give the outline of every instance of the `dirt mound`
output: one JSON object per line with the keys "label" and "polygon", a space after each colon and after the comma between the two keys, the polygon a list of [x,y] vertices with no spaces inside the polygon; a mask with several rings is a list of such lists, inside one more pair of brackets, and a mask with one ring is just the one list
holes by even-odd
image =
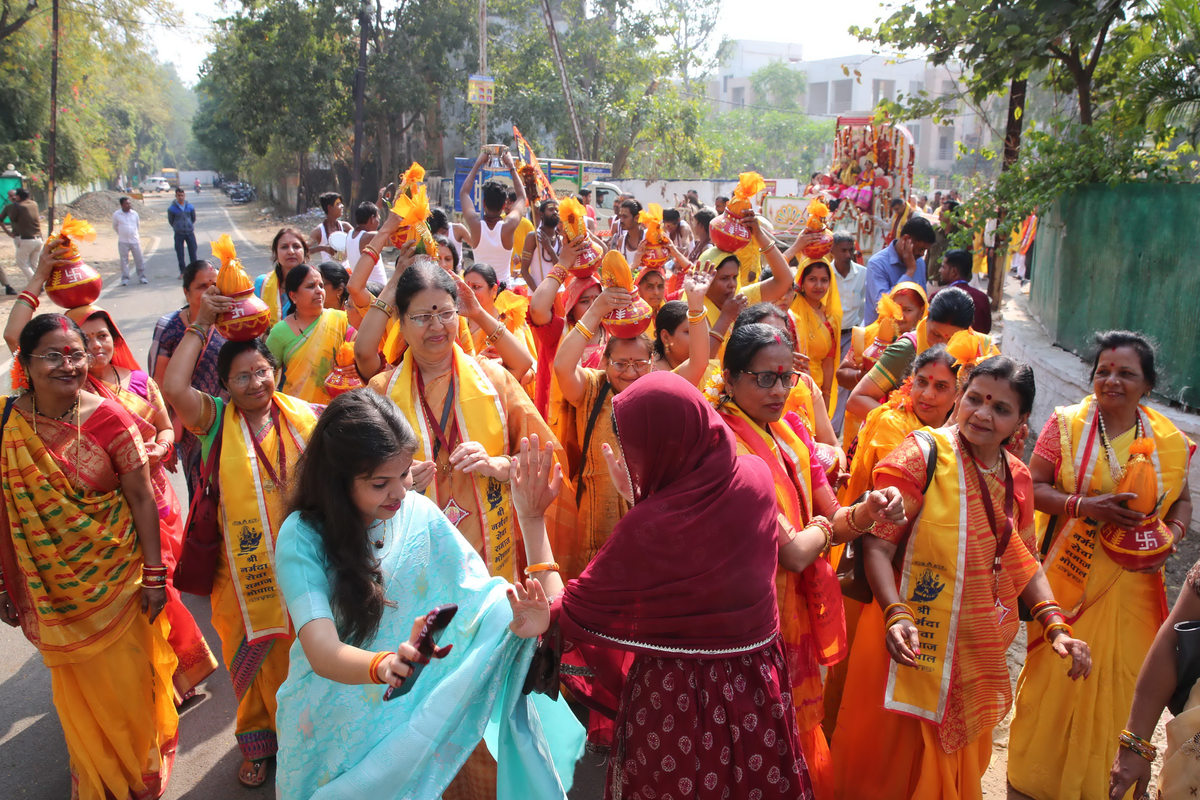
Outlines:
{"label": "dirt mound", "polygon": [[[119,199],[123,196],[131,196],[125,193],[106,190],[85,193],[64,208],[72,217],[85,219],[95,225],[107,225],[111,223],[113,213],[119,209]],[[143,203],[135,199],[132,202],[133,209],[141,213],[144,208]]]}

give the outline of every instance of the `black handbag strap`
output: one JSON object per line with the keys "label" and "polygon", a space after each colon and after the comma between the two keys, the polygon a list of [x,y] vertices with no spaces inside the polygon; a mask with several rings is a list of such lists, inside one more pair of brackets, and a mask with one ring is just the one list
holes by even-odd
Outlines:
{"label": "black handbag strap", "polygon": [[611,385],[605,378],[602,382],[595,402],[590,412],[583,438],[579,466],[576,477],[576,507],[581,502],[583,490],[583,476],[590,444],[597,420],[608,394],[611,389]]}
{"label": "black handbag strap", "polygon": [[926,476],[922,494],[926,494],[931,484],[935,473],[938,454],[936,439],[929,432],[919,430],[913,433],[925,445],[926,453]]}

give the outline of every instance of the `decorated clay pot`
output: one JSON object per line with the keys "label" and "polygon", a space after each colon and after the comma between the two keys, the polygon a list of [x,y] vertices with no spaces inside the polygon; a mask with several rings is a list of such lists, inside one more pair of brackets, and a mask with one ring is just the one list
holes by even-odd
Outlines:
{"label": "decorated clay pot", "polygon": [[63,308],[69,309],[92,304],[99,298],[102,288],[102,278],[96,270],[79,259],[59,263],[52,270],[45,286],[47,294],[52,301]]}
{"label": "decorated clay pot", "polygon": [[633,302],[628,306],[612,312],[602,320],[602,324],[610,335],[620,338],[633,338],[644,332],[648,327],[653,317],[653,310],[642,298],[635,296]]}
{"label": "decorated clay pot", "polygon": [[827,228],[823,228],[819,233],[821,238],[812,242],[803,249],[803,254],[808,257],[817,259],[822,258],[829,253],[832,247],[834,239],[833,233]]}
{"label": "decorated clay pot", "polygon": [[719,249],[728,252],[735,252],[750,243],[752,233],[739,219],[732,218],[727,214],[722,214],[710,222],[710,241]]}
{"label": "decorated clay pot", "polygon": [[659,269],[664,267],[666,263],[670,258],[670,252],[666,244],[649,244],[643,252],[641,263],[642,268]]}
{"label": "decorated clay pot", "polygon": [[270,310],[266,303],[255,295],[252,289],[229,296],[235,305],[231,311],[220,315],[216,322],[217,329],[224,338],[231,341],[246,341],[257,337],[267,332],[271,325]]}
{"label": "decorated clay pot", "polygon": [[324,382],[325,389],[331,398],[351,390],[363,387],[364,385],[353,363],[348,366],[336,365],[331,369]]}
{"label": "decorated clay pot", "polygon": [[1173,537],[1168,529],[1155,518],[1133,529],[1124,529],[1108,523],[1100,528],[1100,541],[1104,550],[1113,561],[1126,570],[1135,571],[1149,568],[1169,553],[1173,545]]}
{"label": "decorated clay pot", "polygon": [[412,238],[411,232],[412,226],[403,223],[390,235],[389,240],[393,247],[400,248]]}
{"label": "decorated clay pot", "polygon": [[598,267],[604,255],[604,249],[597,243],[589,238],[577,258],[574,266],[570,267],[570,272],[578,277],[585,277],[593,275]]}

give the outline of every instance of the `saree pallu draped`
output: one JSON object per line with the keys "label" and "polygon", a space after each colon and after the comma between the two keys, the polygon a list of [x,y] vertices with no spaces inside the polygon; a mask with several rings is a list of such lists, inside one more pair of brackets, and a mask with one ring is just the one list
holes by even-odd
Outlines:
{"label": "saree pallu draped", "polygon": [[[50,670],[52,697],[61,722],[70,758],[73,799],[104,800],[109,797],[159,798],[165,791],[175,754],[178,721],[170,681],[177,662],[167,642],[168,624],[163,614],[153,624],[140,612],[141,553],[131,513],[120,489],[101,489],[116,483],[112,460],[100,439],[112,434],[113,425],[132,425],[124,411],[115,418],[105,405],[95,411],[77,435],[75,427],[44,420],[39,425],[60,433],[61,453],[55,454],[19,411],[13,410],[3,433],[4,528],[0,543],[0,561],[7,590],[18,609],[22,627]],[[78,471],[75,486],[63,471],[65,462]]]}
{"label": "saree pallu draped", "polygon": [[[864,609],[854,641],[842,703],[833,748],[839,798],[978,798],[991,747],[990,731],[1008,712],[1012,694],[1004,653],[1018,631],[1017,597],[1037,570],[1032,534],[1032,483],[1027,469],[1014,457],[1004,454],[1014,479],[1014,532],[1002,553],[1000,572],[992,575],[998,534],[992,530],[982,503],[980,490],[989,491],[995,509],[1004,509],[1004,487],[1000,480],[986,476],[982,488],[973,471],[966,471],[954,428],[923,429],[936,440],[937,458],[933,480],[925,493],[926,453],[912,434],[875,469],[875,487],[895,485],[909,501],[918,501],[921,507],[906,538],[905,527],[878,524],[872,534],[901,546],[905,558],[897,581],[901,598],[911,606],[922,641],[917,667],[902,667],[890,659],[884,646],[885,627],[877,602]],[[894,754],[873,746],[882,732],[899,734]]]}
{"label": "saree pallu draped", "polygon": [[[217,424],[225,425],[218,466],[221,489],[220,514],[223,544],[211,596],[212,623],[221,640],[223,660],[230,674],[238,707],[235,734],[244,758],[257,759],[273,755],[277,749],[274,719],[277,689],[286,676],[288,667],[287,645],[294,635],[275,574],[274,550],[277,533],[283,521],[287,487],[275,485],[269,473],[292,475],[317,419],[308,404],[276,392],[272,401],[280,415],[278,427],[273,425],[259,445],[270,460],[271,471],[261,464],[245,419],[232,403],[224,404]],[[276,462],[282,436],[285,468]]]}
{"label": "saree pallu draped", "polygon": [[[418,368],[410,351],[406,352],[400,364],[391,375],[384,393],[393,400],[417,435],[416,460],[437,460],[437,474],[426,493],[483,557],[491,574],[516,581],[521,557],[519,535],[508,482],[477,474],[465,474],[448,468],[449,454],[443,446],[434,453],[439,441],[434,428],[441,420],[427,418],[418,386]],[[477,441],[491,457],[510,454],[508,410],[496,386],[484,371],[483,366],[455,344],[450,378],[439,383],[441,397],[437,397],[427,385],[425,403],[435,416],[441,413],[447,392],[453,387],[453,405],[445,427],[447,433],[456,426],[462,442]]]}
{"label": "saree pallu draped", "polygon": [[[470,756],[483,738],[494,757],[497,800],[566,797],[583,744],[583,730],[563,700],[553,701],[541,694],[521,694],[537,639],[519,639],[507,628],[513,617],[505,596],[507,581],[491,576],[476,552],[426,497],[411,493],[395,517],[381,524],[385,545],[377,552],[386,596],[397,604],[384,610],[378,631],[363,649],[391,649],[411,635],[412,620],[440,604],[456,602],[459,612],[439,640],[454,647],[446,658],[432,661],[409,693],[384,704],[382,685],[343,685],[315,675],[299,641],[293,643],[291,672],[279,692],[280,755],[277,782],[279,797],[358,800],[369,797],[440,798]],[[331,618],[332,581],[319,532],[294,513],[283,526],[277,551],[281,584],[300,626],[315,618]]]}
{"label": "saree pallu draped", "polygon": [[[1057,655],[1041,641],[1040,630],[1030,629],[1030,648],[1018,682],[1016,709],[1010,735],[1009,779],[1013,786],[1038,800],[1069,796],[1085,799],[1107,798],[1107,770],[1116,755],[1118,734],[1124,727],[1132,700],[1137,674],[1167,610],[1161,571],[1151,574],[1127,572],[1112,560],[1098,541],[1095,526],[1084,520],[1058,516],[1053,530],[1049,530],[1050,516],[1038,512],[1039,535],[1053,537],[1044,567],[1054,595],[1063,607],[1076,637],[1090,643],[1094,670],[1088,681],[1070,681]],[[1117,481],[1110,475],[1105,449],[1100,441],[1095,398],[1090,395],[1079,404],[1056,409],[1039,438],[1035,453],[1056,464],[1055,489],[1090,496],[1113,492]],[[1137,412],[1146,435],[1152,435],[1157,446],[1151,456],[1163,498],[1157,515],[1162,518],[1181,494],[1194,445],[1163,415],[1143,406]],[[1126,463],[1135,428],[1110,440],[1120,465]]]}
{"label": "saree pallu draped", "polygon": [[[193,616],[184,604],[180,593],[169,579],[167,587],[167,603],[163,612],[170,624],[169,642],[178,662],[173,679],[177,702],[215,671],[218,663]],[[89,385],[96,394],[119,403],[129,412],[136,424],[144,442],[153,442],[158,432],[154,420],[162,400],[154,381],[140,371],[131,375],[128,389],[116,389],[103,381],[89,375]],[[159,513],[161,549],[163,562],[172,576],[183,544],[185,521],[178,498],[161,463],[150,469],[151,483]],[[147,392],[144,398],[138,390]]]}
{"label": "saree pallu draped", "polygon": [[[840,587],[830,562],[823,555],[801,573],[778,568],[775,581],[781,631],[791,685],[792,703],[796,713],[801,745],[817,800],[825,800],[833,796],[832,769],[828,745],[821,725],[824,711],[821,666],[830,666],[844,659],[848,651],[845,622]],[[739,407],[729,402],[722,408],[722,417],[738,439],[738,453],[758,456],[771,470],[778,510],[796,530],[802,529],[813,516],[812,456],[809,447],[783,422],[772,423],[766,431],[749,419]]]}
{"label": "saree pallu draped", "polygon": [[[832,370],[836,370],[841,361],[841,327],[843,315],[836,274],[828,262],[818,259],[804,259],[798,272],[798,276],[805,267],[814,263],[825,263],[829,268],[831,285],[819,304],[825,316],[824,320],[802,295],[797,294],[789,309],[797,334],[796,348],[810,357],[809,372],[824,394],[825,370],[822,361],[832,356]],[[837,397],[837,382],[831,378],[829,395],[825,398],[831,418],[835,412]]]}
{"label": "saree pallu draped", "polygon": [[270,320],[272,325],[276,324],[282,320],[285,315],[282,310],[284,302],[281,297],[280,288],[280,282],[278,273],[281,268],[276,264],[265,277],[262,283],[260,297],[268,306],[270,313]]}
{"label": "saree pallu draped", "polygon": [[310,403],[326,405],[332,400],[325,388],[324,382],[333,366],[338,347],[345,341],[349,325],[346,312],[336,309],[326,309],[299,335],[295,334],[286,321],[280,321],[273,326],[267,339],[267,345],[282,366],[282,376],[278,387],[278,391]]}
{"label": "saree pallu draped", "polygon": [[805,426],[811,435],[815,437],[816,430],[815,419],[815,398],[822,397],[821,389],[814,379],[806,373],[800,373],[796,384],[789,392],[784,408],[784,416],[789,412],[795,412],[804,422]]}

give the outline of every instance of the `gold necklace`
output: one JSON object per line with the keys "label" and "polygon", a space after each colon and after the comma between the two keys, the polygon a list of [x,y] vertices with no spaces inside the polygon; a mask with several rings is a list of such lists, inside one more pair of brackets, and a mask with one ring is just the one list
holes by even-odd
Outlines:
{"label": "gold necklace", "polygon": [[[1112,445],[1107,433],[1102,412],[1097,408],[1097,416],[1099,424],[1101,442],[1105,449],[1111,477],[1115,484],[1119,483],[1125,472],[1125,468],[1120,465],[1119,459]],[[1139,438],[1141,434],[1141,425],[1140,414],[1135,419],[1135,438]]]}
{"label": "gold necklace", "polygon": [[75,475],[75,483],[79,484],[79,463],[81,459],[81,427],[79,405],[79,395],[77,394],[75,400],[70,408],[59,417],[52,417],[39,413],[36,406],[36,393],[30,391],[30,400],[33,413],[32,419],[35,435],[41,438],[37,428],[37,419],[39,415],[52,420],[62,422],[73,410],[75,415],[76,441],[75,457],[72,461]]}

